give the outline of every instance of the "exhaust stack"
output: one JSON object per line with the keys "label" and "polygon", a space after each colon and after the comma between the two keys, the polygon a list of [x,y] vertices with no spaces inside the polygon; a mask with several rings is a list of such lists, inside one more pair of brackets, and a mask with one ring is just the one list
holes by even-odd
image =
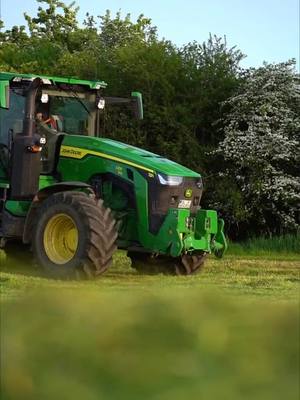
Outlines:
{"label": "exhaust stack", "polygon": [[31,200],[39,189],[39,178],[41,167],[41,156],[39,151],[37,152],[33,151],[37,144],[35,113],[35,101],[37,92],[42,82],[41,78],[35,78],[30,85],[27,92],[25,108],[25,115],[23,125],[23,131],[17,134],[13,143],[11,181],[11,198],[16,199]]}

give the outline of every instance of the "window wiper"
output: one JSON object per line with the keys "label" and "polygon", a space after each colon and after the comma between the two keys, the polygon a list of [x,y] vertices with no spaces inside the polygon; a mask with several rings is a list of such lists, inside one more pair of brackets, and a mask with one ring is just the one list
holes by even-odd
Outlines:
{"label": "window wiper", "polygon": [[58,85],[59,89],[68,94],[69,93],[71,93],[73,98],[75,98],[79,102],[89,115],[90,117],[91,115],[90,111],[84,103],[79,97],[77,93],[72,90],[71,89],[67,91],[67,90],[64,89],[59,86]]}
{"label": "window wiper", "polygon": [[76,98],[86,111],[89,115],[90,117],[91,115],[90,111],[84,103],[80,98],[77,93],[71,90],[70,91],[74,98]]}

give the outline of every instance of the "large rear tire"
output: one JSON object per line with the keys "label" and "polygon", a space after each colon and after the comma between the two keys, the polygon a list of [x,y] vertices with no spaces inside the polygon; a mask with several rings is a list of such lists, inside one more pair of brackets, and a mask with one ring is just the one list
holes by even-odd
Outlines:
{"label": "large rear tire", "polygon": [[44,201],[39,210],[33,232],[33,253],[38,264],[42,266],[48,276],[61,279],[72,278],[94,278],[106,271],[112,261],[112,256],[116,249],[117,230],[115,221],[112,216],[110,209],[104,207],[103,201],[92,198],[82,192],[67,191],[54,194]]}
{"label": "large rear tire", "polygon": [[142,274],[156,274],[160,273],[168,275],[193,275],[199,273],[202,269],[204,265],[205,260],[207,253],[202,252],[192,255],[187,254],[180,257],[175,258],[164,256],[154,256],[150,254],[130,251],[126,254],[131,260],[131,265],[133,269]]}

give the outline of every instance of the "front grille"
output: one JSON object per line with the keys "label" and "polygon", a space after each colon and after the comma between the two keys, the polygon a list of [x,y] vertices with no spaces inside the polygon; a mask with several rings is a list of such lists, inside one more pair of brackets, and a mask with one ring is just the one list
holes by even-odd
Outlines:
{"label": "front grille", "polygon": [[[149,229],[152,234],[157,234],[170,208],[178,208],[180,200],[191,200],[190,210],[192,215],[196,213],[199,208],[202,193],[202,189],[197,186],[198,178],[184,178],[182,183],[177,186],[161,185],[158,180],[154,178],[154,179],[148,181],[149,219]],[[192,195],[189,199],[184,195],[188,189],[192,189]]]}

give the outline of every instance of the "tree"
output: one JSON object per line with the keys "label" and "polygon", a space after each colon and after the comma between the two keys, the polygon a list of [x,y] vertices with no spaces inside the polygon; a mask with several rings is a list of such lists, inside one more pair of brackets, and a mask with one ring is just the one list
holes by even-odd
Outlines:
{"label": "tree", "polygon": [[68,34],[78,28],[77,15],[79,8],[75,7],[75,3],[74,1],[68,5],[61,1],[57,0],[37,0],[38,3],[45,3],[49,7],[45,9],[41,6],[39,6],[37,16],[32,18],[26,13],[24,13],[25,20],[27,22],[31,37],[40,37],[42,38],[47,37],[48,39],[67,44],[68,38]]}
{"label": "tree", "polygon": [[240,70],[239,63],[245,56],[240,50],[235,47],[228,47],[226,37],[222,38],[210,34],[208,40],[202,43],[193,42],[186,45],[179,51],[184,63],[186,73],[186,77],[185,81],[187,86],[185,101],[190,104],[191,112],[191,116],[197,116],[197,119],[192,118],[191,124],[200,143],[204,146],[215,147],[223,138],[223,130],[220,122],[222,121],[223,111],[220,105],[233,94],[238,87]]}
{"label": "tree", "polygon": [[120,10],[113,19],[110,12],[108,9],[105,15],[99,17],[100,19],[99,31],[101,41],[104,47],[109,48],[123,47],[131,44],[144,42],[145,43],[149,43],[157,40],[157,28],[151,24],[151,19],[147,18],[142,14],[137,18],[136,23],[132,23],[130,14],[127,14],[124,19],[122,19]]}
{"label": "tree", "polygon": [[300,81],[299,76],[295,71],[295,60],[277,64],[265,64],[260,68],[245,71],[242,84],[239,92],[224,103],[230,109],[224,121],[225,127],[225,137],[219,146],[218,151],[227,163],[227,174],[233,178],[242,195],[244,204],[248,231],[253,232],[274,234],[297,229],[300,225],[300,94]]}

